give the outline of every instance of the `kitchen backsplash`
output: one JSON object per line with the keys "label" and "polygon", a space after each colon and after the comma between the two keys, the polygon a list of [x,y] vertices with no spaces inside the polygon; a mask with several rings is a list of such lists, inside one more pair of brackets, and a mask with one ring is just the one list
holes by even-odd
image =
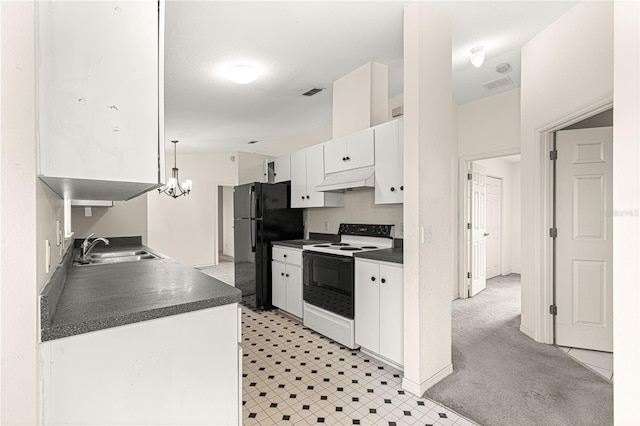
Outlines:
{"label": "kitchen backsplash", "polygon": [[337,234],[340,223],[390,224],[395,225],[394,236],[397,238],[403,238],[402,226],[403,218],[403,204],[398,204],[378,205],[374,204],[374,190],[360,190],[345,193],[344,203],[344,207],[330,208],[320,208],[306,209],[305,214],[306,234],[317,233]]}

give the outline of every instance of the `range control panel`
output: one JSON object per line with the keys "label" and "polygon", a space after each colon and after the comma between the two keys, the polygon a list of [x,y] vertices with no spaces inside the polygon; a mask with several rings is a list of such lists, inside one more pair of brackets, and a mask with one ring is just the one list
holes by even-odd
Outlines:
{"label": "range control panel", "polygon": [[343,235],[356,235],[361,236],[380,237],[393,238],[393,225],[379,225],[357,224],[340,224],[338,234]]}

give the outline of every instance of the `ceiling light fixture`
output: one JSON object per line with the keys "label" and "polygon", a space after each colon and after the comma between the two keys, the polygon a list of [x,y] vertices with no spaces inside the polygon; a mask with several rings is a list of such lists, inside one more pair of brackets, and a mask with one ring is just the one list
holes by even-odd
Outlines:
{"label": "ceiling light fixture", "polygon": [[485,58],[485,54],[483,46],[478,46],[471,49],[470,63],[471,62],[474,67],[479,68],[482,64],[483,63]]}
{"label": "ceiling light fixture", "polygon": [[228,70],[227,77],[232,81],[239,84],[246,84],[250,83],[254,81],[258,78],[259,73],[257,69],[252,66],[248,65],[237,65],[232,67]]}
{"label": "ceiling light fixture", "polygon": [[174,145],[174,166],[172,169],[172,177],[168,180],[167,184],[162,187],[158,189],[159,193],[164,193],[174,198],[189,194],[192,187],[192,180],[186,180],[180,184],[178,173],[177,162],[177,155],[176,148],[178,140],[171,141]]}

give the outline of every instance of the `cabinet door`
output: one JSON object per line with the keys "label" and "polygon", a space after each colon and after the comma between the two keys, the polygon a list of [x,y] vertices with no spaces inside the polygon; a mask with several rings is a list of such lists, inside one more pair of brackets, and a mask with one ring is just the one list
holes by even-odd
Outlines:
{"label": "cabinet door", "polygon": [[367,129],[367,130],[359,132],[348,137],[347,142],[347,168],[350,169],[365,167],[374,165],[374,136],[373,129]]}
{"label": "cabinet door", "polygon": [[375,204],[381,204],[400,203],[403,201],[402,192],[402,177],[403,173],[402,166],[402,149],[399,138],[399,122],[395,121],[387,124],[376,127],[374,131],[375,135]]}
{"label": "cabinet door", "polygon": [[379,353],[379,307],[380,303],[379,286],[379,268],[378,264],[356,260],[355,275],[355,339],[356,343],[374,352]]}
{"label": "cabinet door", "polygon": [[282,309],[287,310],[286,299],[286,277],[285,264],[278,262],[272,262],[272,304],[277,307]]}
{"label": "cabinet door", "polygon": [[379,268],[380,272],[380,349],[380,355],[402,365],[403,363],[403,268],[381,264]]}
{"label": "cabinet door", "polygon": [[288,265],[286,267],[287,290],[286,299],[287,312],[300,318],[304,317],[303,316],[302,272],[301,267]]}
{"label": "cabinet door", "polygon": [[348,166],[346,158],[347,154],[347,148],[346,150],[347,141],[347,137],[341,137],[324,143],[324,169],[327,174],[345,170]]}
{"label": "cabinet door", "polygon": [[[159,52],[159,19],[157,2],[99,2],[36,2],[39,37],[37,41],[38,71],[39,173],[45,177],[158,184],[159,117],[163,117],[159,105],[159,66],[162,62]],[[68,189],[72,192],[76,189],[73,183]]]}
{"label": "cabinet door", "polygon": [[307,205],[306,199],[307,191],[307,177],[306,154],[306,150],[300,150],[291,154],[290,158],[291,186],[291,206],[295,208],[306,207]]}
{"label": "cabinet door", "polygon": [[274,160],[274,183],[285,182],[291,180],[291,155],[285,155],[280,157],[279,157]]}
{"label": "cabinet door", "polygon": [[323,145],[319,144],[306,149],[307,186],[306,201],[306,207],[324,207],[325,194],[322,192],[318,192],[314,189],[324,180],[324,158]]}

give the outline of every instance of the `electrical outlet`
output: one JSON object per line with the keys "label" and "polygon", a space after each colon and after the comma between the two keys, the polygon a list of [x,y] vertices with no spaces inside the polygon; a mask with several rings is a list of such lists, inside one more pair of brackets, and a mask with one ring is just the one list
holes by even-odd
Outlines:
{"label": "electrical outlet", "polygon": [[432,241],[432,230],[431,225],[429,225],[421,227],[422,243],[424,244],[428,243]]}

